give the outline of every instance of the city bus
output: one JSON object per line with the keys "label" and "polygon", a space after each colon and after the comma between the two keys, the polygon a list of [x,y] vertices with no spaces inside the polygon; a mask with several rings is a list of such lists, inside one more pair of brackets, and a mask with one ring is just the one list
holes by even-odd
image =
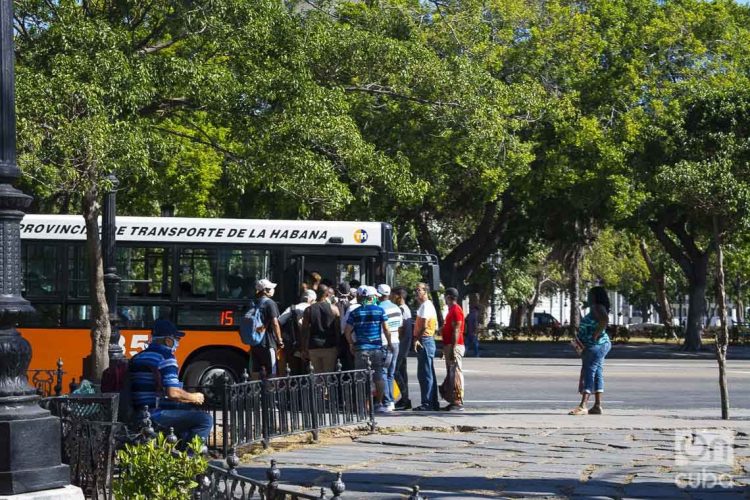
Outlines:
{"label": "city bus", "polygon": [[[204,386],[225,375],[236,381],[248,366],[248,346],[241,343],[238,332],[240,319],[254,295],[254,284],[258,279],[267,278],[278,284],[274,298],[282,309],[298,300],[302,284],[314,271],[334,283],[356,280],[364,284],[394,283],[400,270],[410,266],[418,268],[424,279],[433,284],[440,282],[437,259],[432,255],[395,253],[392,225],[379,222],[216,219],[166,217],[117,217],[116,238],[116,263],[119,277],[117,310],[121,333],[120,343],[129,358],[146,346],[154,320],[168,317],[186,333],[177,352],[182,379],[187,386]],[[36,313],[23,318],[19,325],[22,334],[32,345],[33,354],[30,369],[52,369],[59,357],[65,362],[66,379],[82,377],[84,360],[90,353],[91,312],[85,223],[80,215],[26,215],[21,223],[23,295],[36,308]]]}

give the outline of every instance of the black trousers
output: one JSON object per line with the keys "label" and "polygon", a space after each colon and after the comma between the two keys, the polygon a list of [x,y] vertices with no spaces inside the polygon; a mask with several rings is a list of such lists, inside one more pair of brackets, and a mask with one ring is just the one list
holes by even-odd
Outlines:
{"label": "black trousers", "polygon": [[400,340],[399,350],[397,360],[396,369],[394,374],[394,378],[401,392],[401,401],[410,401],[408,380],[407,363],[408,354],[411,349],[411,335],[404,335]]}

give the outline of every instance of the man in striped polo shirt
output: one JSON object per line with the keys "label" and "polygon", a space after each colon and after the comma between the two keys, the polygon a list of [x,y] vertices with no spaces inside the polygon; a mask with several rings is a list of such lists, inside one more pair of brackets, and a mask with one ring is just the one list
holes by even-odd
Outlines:
{"label": "man in striped polo shirt", "polygon": [[370,361],[376,389],[376,409],[382,406],[385,389],[385,379],[383,370],[386,353],[393,350],[384,310],[376,304],[377,289],[370,286],[361,286],[358,291],[361,306],[349,312],[345,334],[350,350],[354,356],[356,370],[367,368],[367,362]]}
{"label": "man in striped polo shirt", "polygon": [[200,393],[190,393],[182,389],[182,383],[178,380],[179,367],[174,355],[180,340],[184,335],[170,320],[160,319],[155,321],[149,346],[131,359],[129,366],[132,402],[136,409],[148,406],[153,422],[165,429],[173,428],[176,435],[185,441],[190,441],[196,434],[207,442],[213,423],[211,415],[197,408],[204,403],[204,395]]}
{"label": "man in striped polo shirt", "polygon": [[[386,321],[391,343],[394,348],[387,354],[383,369],[386,381],[385,394],[384,393],[382,412],[390,412],[395,409],[394,386],[394,378],[400,346],[399,332],[403,325],[403,315],[400,308],[390,300],[391,290],[390,286],[386,284],[382,284],[377,286],[377,291],[381,301],[379,305],[384,311],[386,315]],[[386,343],[385,336],[382,341]]]}

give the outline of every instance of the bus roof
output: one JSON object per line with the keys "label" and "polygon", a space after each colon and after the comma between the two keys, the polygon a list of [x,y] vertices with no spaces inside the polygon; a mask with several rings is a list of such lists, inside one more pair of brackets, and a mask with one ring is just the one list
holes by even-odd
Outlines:
{"label": "bus roof", "polygon": [[[382,223],[378,222],[241,219],[157,217],[119,216],[116,220],[117,226],[116,241],[128,242],[169,243],[189,243],[285,245],[313,245],[317,246],[336,245],[382,247]],[[84,217],[76,215],[55,215],[29,214],[21,221],[21,238],[25,240],[85,240]]]}

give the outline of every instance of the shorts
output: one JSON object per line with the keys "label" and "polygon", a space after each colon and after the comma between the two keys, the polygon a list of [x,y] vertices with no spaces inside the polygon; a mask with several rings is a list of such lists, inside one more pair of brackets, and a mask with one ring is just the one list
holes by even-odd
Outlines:
{"label": "shorts", "polygon": [[383,369],[386,357],[386,349],[371,349],[369,350],[361,350],[355,351],[354,357],[355,359],[355,369],[367,369],[367,361],[370,360],[372,369],[374,373],[374,377],[376,381],[383,379],[384,381],[384,373]]}
{"label": "shorts", "polygon": [[256,346],[251,349],[251,359],[252,365],[251,373],[260,373],[263,368],[267,377],[273,377],[277,375],[277,352],[275,348]]}

